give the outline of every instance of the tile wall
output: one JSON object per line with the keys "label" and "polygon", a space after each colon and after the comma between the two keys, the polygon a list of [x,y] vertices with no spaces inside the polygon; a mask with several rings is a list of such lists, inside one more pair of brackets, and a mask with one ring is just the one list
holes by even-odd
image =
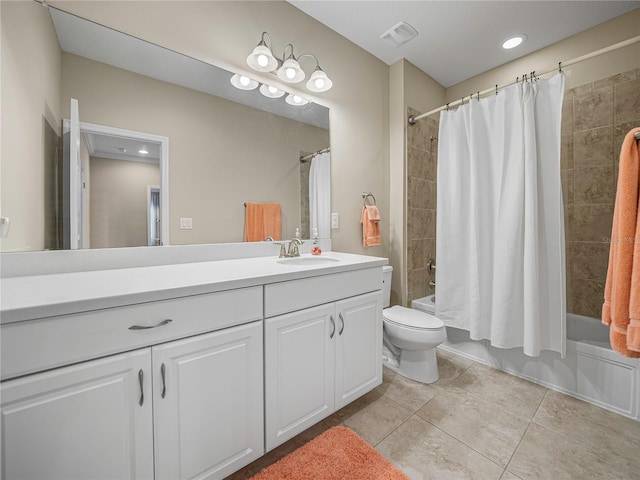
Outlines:
{"label": "tile wall", "polygon": [[[564,196],[567,269],[567,303],[569,312],[599,318],[606,276],[613,210],[617,178],[618,157],[623,138],[630,129],[640,126],[640,68],[567,90],[564,97],[562,120],[561,172]],[[427,259],[435,258],[436,176],[437,141],[430,141],[431,136],[437,137],[437,120],[430,118],[407,127],[407,165],[408,281],[408,301],[432,293],[428,283],[431,279],[426,268]],[[409,107],[407,115],[419,113]]]}
{"label": "tile wall", "polygon": [[[420,120],[413,126],[407,125],[407,229],[408,301],[434,293],[434,289],[428,285],[431,280],[435,280],[435,275],[431,275],[426,268],[427,260],[436,258],[435,236],[436,232],[436,171],[438,124],[435,116]],[[407,115],[417,115],[421,113],[409,107]]]}
{"label": "tile wall", "polygon": [[640,126],[640,69],[635,69],[573,88],[566,91],[563,106],[561,159],[562,177],[565,208],[565,223],[567,271],[567,304],[569,312],[600,319],[607,270],[613,212],[616,190],[619,153],[624,136],[632,128]]}

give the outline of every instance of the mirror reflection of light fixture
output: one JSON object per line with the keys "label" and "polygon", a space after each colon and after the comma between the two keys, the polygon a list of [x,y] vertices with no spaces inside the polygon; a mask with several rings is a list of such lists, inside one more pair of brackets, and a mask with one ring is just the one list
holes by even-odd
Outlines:
{"label": "mirror reflection of light fixture", "polygon": [[289,105],[296,106],[301,106],[306,105],[309,101],[306,99],[298,95],[294,94],[288,94],[285,100]]}
{"label": "mirror reflection of light fixture", "polygon": [[324,92],[328,90],[332,87],[332,82],[321,68],[317,59],[314,55],[306,53],[300,55],[296,58],[294,54],[294,48],[292,44],[287,44],[283,50],[282,60],[274,55],[271,39],[267,32],[263,32],[261,40],[251,53],[247,58],[248,65],[255,70],[263,72],[274,72],[280,80],[289,83],[297,83],[303,81],[306,75],[299,62],[303,57],[310,57],[314,59],[316,63],[315,69],[306,85],[308,89],[314,92]]}
{"label": "mirror reflection of light fixture", "polygon": [[265,84],[262,84],[259,90],[261,94],[269,98],[278,98],[282,97],[285,93],[285,92],[273,86]]}
{"label": "mirror reflection of light fixture", "polygon": [[234,74],[230,80],[231,84],[235,87],[242,90],[253,90],[259,86],[259,82],[248,77],[244,75]]}

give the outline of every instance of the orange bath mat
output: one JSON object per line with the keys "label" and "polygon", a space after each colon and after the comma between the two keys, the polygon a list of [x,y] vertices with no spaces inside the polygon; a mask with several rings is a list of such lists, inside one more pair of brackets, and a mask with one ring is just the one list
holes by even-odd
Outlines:
{"label": "orange bath mat", "polygon": [[407,476],[397,469],[378,452],[348,428],[339,426],[330,429],[256,475],[250,480],[409,480]]}

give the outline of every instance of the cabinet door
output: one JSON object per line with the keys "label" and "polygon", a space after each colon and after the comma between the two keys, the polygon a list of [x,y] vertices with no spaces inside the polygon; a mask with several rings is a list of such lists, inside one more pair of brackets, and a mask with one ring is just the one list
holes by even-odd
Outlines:
{"label": "cabinet door", "polygon": [[336,386],[335,409],[339,409],[371,390],[382,383],[382,299],[380,291],[343,300],[336,303],[337,324],[336,345]]}
{"label": "cabinet door", "polygon": [[260,321],[154,347],[152,357],[154,373],[154,408],[156,479],[221,479],[264,454],[263,424],[263,347],[262,322]]}
{"label": "cabinet door", "polygon": [[2,437],[2,479],[153,479],[153,456],[151,382],[151,357],[149,349],[144,349],[4,382],[1,387]]}
{"label": "cabinet door", "polygon": [[308,428],[334,411],[334,341],[337,334],[334,312],[334,303],[275,317],[265,320],[265,373],[266,449],[270,450]]}

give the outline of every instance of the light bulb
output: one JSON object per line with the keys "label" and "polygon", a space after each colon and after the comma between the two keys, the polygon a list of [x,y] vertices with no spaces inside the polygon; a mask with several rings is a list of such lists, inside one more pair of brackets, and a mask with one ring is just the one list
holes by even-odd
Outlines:
{"label": "light bulb", "polygon": [[292,68],[287,68],[285,71],[287,78],[291,79],[295,78],[296,74],[296,70]]}
{"label": "light bulb", "polygon": [[240,75],[240,81],[241,85],[246,86],[248,86],[250,83],[250,79],[246,76],[242,75],[241,77]]}
{"label": "light bulb", "polygon": [[257,63],[262,67],[266,67],[268,64],[268,58],[266,55],[262,54],[260,54],[257,58]]}
{"label": "light bulb", "polygon": [[325,84],[325,82],[323,78],[317,78],[314,83],[316,87],[316,88],[320,89],[324,88]]}
{"label": "light bulb", "polygon": [[278,90],[276,87],[272,86],[268,86],[268,89],[269,93],[274,94],[275,94],[279,91]]}
{"label": "light bulb", "polygon": [[301,96],[295,95],[293,97],[293,102],[296,103],[296,104],[301,102],[302,100]]}

